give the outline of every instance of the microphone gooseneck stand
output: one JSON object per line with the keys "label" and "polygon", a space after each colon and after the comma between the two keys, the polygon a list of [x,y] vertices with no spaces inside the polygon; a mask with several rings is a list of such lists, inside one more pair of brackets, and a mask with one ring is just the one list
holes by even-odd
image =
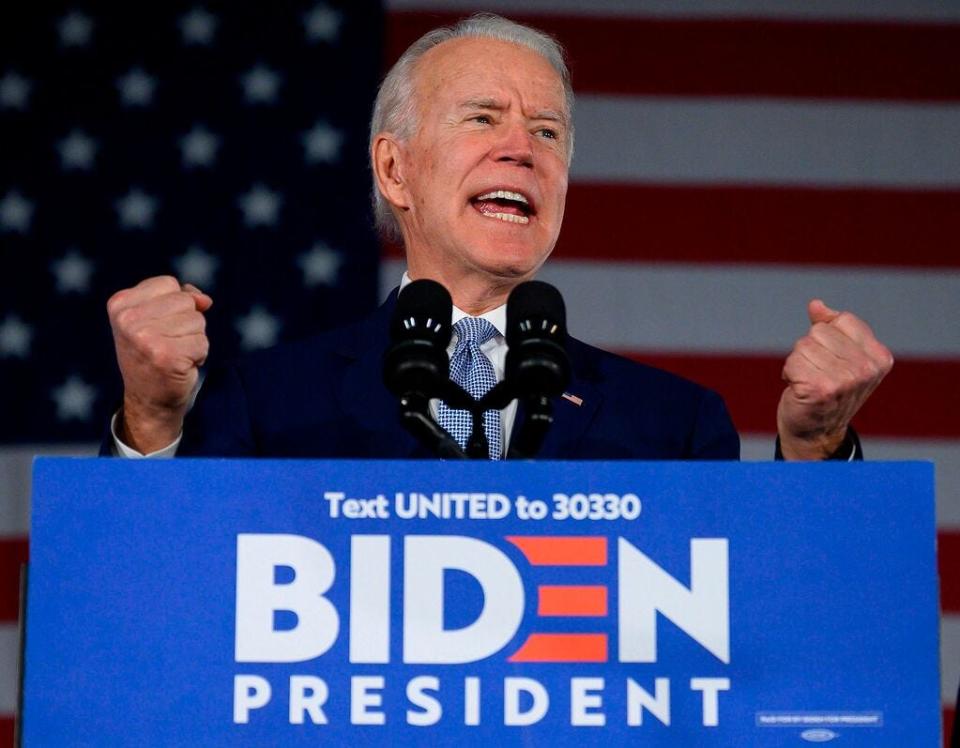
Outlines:
{"label": "microphone gooseneck stand", "polygon": [[471,414],[472,426],[465,451],[447,430],[439,425],[429,412],[429,397],[420,392],[407,392],[399,398],[401,424],[423,444],[440,457],[451,459],[487,459],[489,455],[489,445],[483,426],[483,413],[491,408],[485,407],[457,384],[449,380],[438,383],[438,389],[444,391],[440,399],[444,400],[452,410],[466,410]]}
{"label": "microphone gooseneck stand", "polygon": [[450,459],[466,459],[467,456],[456,440],[432,418],[429,412],[429,399],[417,393],[409,393],[399,398],[401,424],[426,447],[439,457]]}
{"label": "microphone gooseneck stand", "polygon": [[550,398],[542,395],[524,399],[525,419],[512,442],[508,451],[508,459],[529,459],[535,457],[539,452],[547,434],[553,423],[553,403]]}
{"label": "microphone gooseneck stand", "polygon": [[[409,284],[399,296],[391,328],[391,344],[384,357],[384,383],[398,399],[400,420],[405,429],[439,457],[451,459],[488,459],[489,447],[483,424],[483,413],[493,409],[501,410],[516,398],[523,404],[524,419],[506,455],[510,459],[529,459],[537,455],[553,422],[553,399],[562,393],[570,379],[570,364],[562,342],[565,336],[565,309],[559,292],[549,284],[533,281],[518,285],[511,294],[507,306],[507,355],[504,379],[478,400],[449,378],[449,358],[446,351],[451,335],[452,299],[444,287],[434,281],[418,280]],[[429,403],[432,398],[442,399],[451,409],[469,411],[472,425],[465,449],[430,414]]]}

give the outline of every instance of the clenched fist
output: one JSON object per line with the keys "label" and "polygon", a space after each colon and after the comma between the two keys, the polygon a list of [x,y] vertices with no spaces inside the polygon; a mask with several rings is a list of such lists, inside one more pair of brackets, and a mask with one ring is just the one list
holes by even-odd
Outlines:
{"label": "clenched fist", "polygon": [[179,436],[199,374],[198,370],[208,355],[209,343],[206,335],[204,314],[212,304],[212,299],[191,285],[182,286],[173,276],[159,276],[144,280],[135,287],[119,291],[110,298],[107,305],[118,361],[124,384],[123,418],[117,433],[125,443],[143,453],[148,453],[169,445]]}
{"label": "clenched fist", "polygon": [[830,309],[821,300],[813,300],[807,305],[811,326],[809,332],[796,343],[784,365],[782,375],[787,384],[779,403],[777,419],[782,451],[785,459],[825,459],[835,452],[842,444],[853,416],[893,366],[893,358],[889,349],[877,340],[869,326],[853,314]]}

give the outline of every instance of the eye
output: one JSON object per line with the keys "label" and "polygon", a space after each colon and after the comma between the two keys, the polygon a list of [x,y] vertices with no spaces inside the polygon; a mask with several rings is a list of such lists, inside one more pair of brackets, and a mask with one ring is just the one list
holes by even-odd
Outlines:
{"label": "eye", "polygon": [[541,128],[537,131],[543,138],[548,139],[557,140],[559,139],[559,135],[558,131],[551,128],[545,128]]}
{"label": "eye", "polygon": [[470,118],[470,121],[476,122],[480,124],[492,124],[492,118],[488,115],[482,114],[478,114]]}

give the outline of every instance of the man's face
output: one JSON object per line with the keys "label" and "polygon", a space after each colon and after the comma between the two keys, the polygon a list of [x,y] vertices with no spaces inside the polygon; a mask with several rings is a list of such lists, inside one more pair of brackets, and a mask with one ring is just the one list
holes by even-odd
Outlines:
{"label": "man's face", "polygon": [[399,164],[408,206],[399,214],[412,276],[430,277],[456,284],[468,277],[516,283],[532,276],[553,250],[561,226],[568,180],[569,115],[560,78],[544,57],[524,47],[491,39],[458,39],[443,43],[422,56],[415,75],[418,129],[402,147]]}

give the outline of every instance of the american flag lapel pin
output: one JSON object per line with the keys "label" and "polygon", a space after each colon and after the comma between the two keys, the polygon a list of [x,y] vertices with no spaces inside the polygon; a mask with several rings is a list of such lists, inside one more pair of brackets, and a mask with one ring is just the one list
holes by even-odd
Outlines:
{"label": "american flag lapel pin", "polygon": [[583,399],[577,396],[567,392],[563,392],[562,397],[575,405],[579,407],[583,404]]}

